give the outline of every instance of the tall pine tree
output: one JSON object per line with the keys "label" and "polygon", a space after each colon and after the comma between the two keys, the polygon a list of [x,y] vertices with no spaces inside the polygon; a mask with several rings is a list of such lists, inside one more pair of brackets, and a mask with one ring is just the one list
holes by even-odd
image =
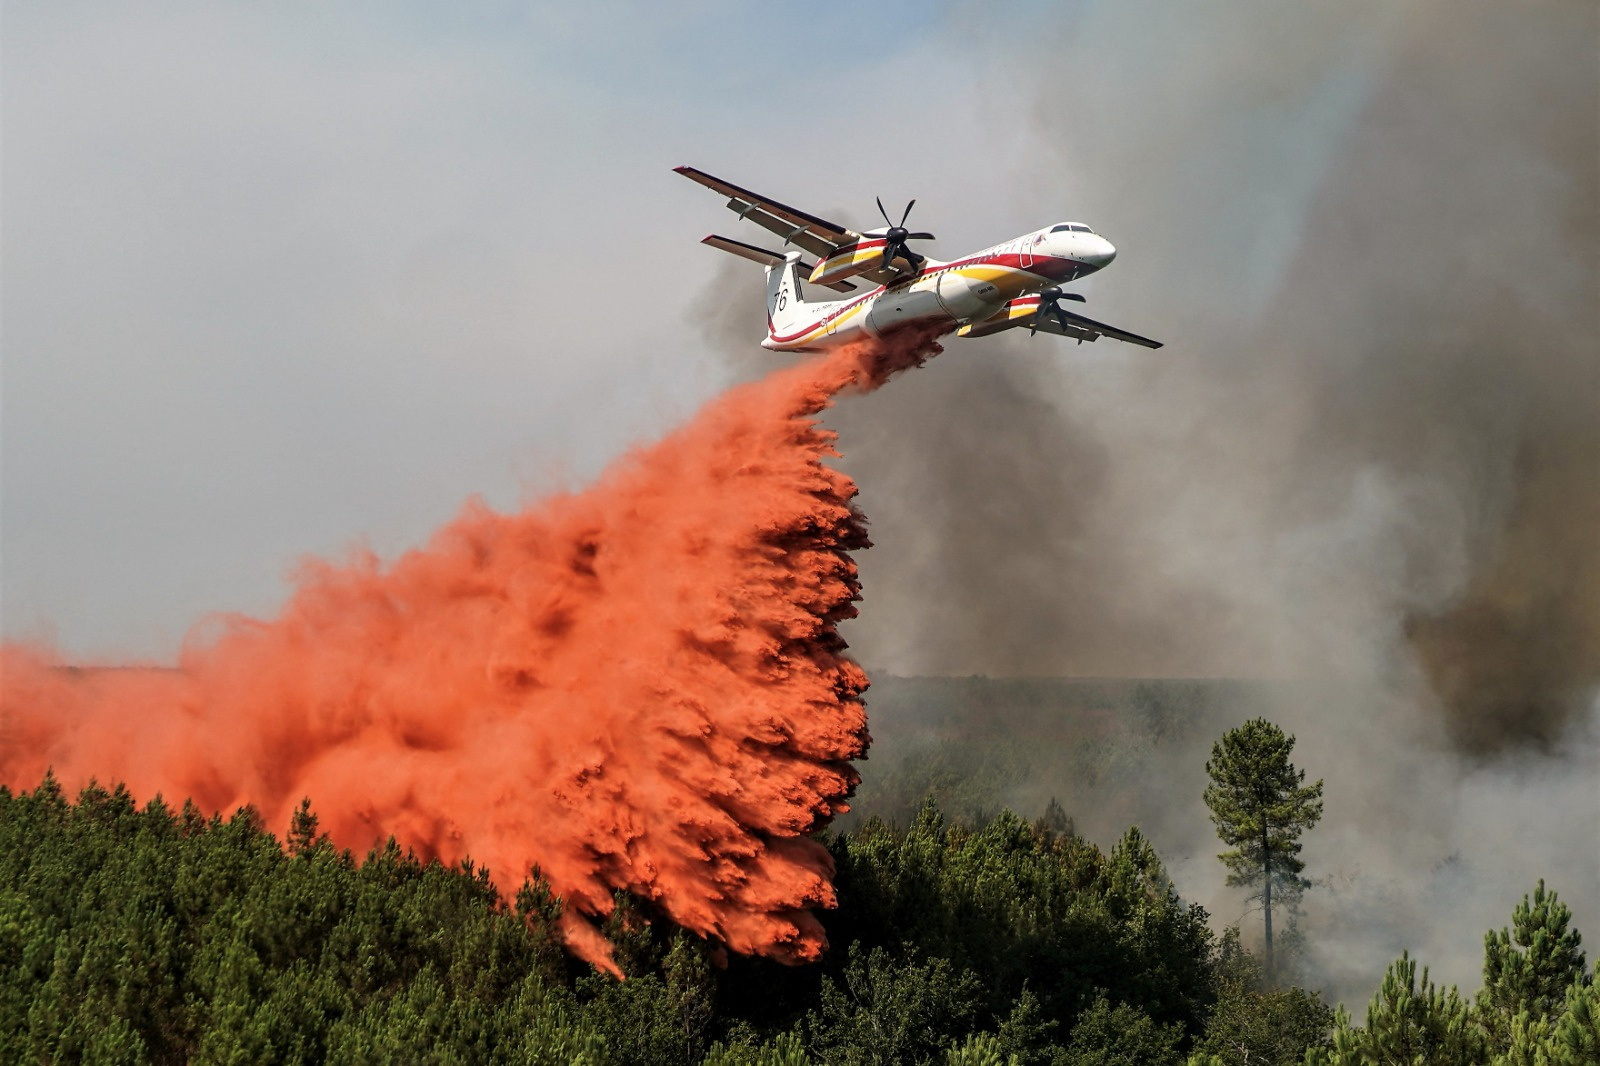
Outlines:
{"label": "tall pine tree", "polygon": [[1266,719],[1254,719],[1226,733],[1214,746],[1206,768],[1211,780],[1203,795],[1221,839],[1232,849],[1218,855],[1229,871],[1227,884],[1259,888],[1264,913],[1265,965],[1269,982],[1276,974],[1273,952],[1273,901],[1293,906],[1309,883],[1301,875],[1305,865],[1299,857],[1301,832],[1314,826],[1322,815],[1322,780],[1305,787],[1305,774],[1289,761],[1295,740]]}

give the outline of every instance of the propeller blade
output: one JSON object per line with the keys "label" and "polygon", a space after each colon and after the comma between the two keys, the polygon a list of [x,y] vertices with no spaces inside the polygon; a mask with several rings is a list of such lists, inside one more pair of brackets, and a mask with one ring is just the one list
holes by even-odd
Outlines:
{"label": "propeller blade", "polygon": [[1068,321],[1058,303],[1062,298],[1083,301],[1083,296],[1073,293],[1065,293],[1057,286],[1050,286],[1039,293],[1039,305],[1030,324],[1030,335],[1036,335],[1039,322],[1049,316],[1053,316],[1058,326],[1065,332],[1068,327]]}
{"label": "propeller blade", "polygon": [[911,239],[935,239],[933,234],[921,231],[912,234],[905,229],[904,224],[916,202],[915,197],[907,202],[899,224],[894,223],[888,214],[881,197],[875,197],[875,203],[886,224],[880,269],[892,270],[894,259],[903,258],[915,273],[926,258],[912,251],[906,242]]}

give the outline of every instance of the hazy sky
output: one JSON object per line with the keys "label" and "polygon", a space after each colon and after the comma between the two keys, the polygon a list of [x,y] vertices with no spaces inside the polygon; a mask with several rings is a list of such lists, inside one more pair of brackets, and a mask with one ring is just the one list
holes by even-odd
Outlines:
{"label": "hazy sky", "polygon": [[[1242,20],[1163,19],[1100,3],[754,5],[737,3],[140,5],[9,1],[3,7],[3,495],[0,585],[6,638],[47,637],[82,659],[167,658],[194,620],[213,610],[271,613],[298,558],[369,543],[388,555],[416,543],[474,492],[503,507],[588,478],[631,442],[656,436],[724,383],[771,358],[754,346],[712,353],[697,323],[719,278],[733,318],[759,301],[759,271],[728,268],[695,242],[708,231],[740,231],[716,198],[669,172],[685,161],[857,225],[873,222],[872,198],[920,198],[915,221],[944,238],[929,250],[952,255],[1062,217],[1084,217],[1117,240],[1139,206],[1106,194],[1126,184],[1128,160],[1107,144],[1049,144],[1036,122],[1041,103],[1099,114],[1122,104],[1095,96],[1097,80],[1137,95],[1140,68],[1183,66],[1196,44]],[[1296,215],[1365,80],[1359,40],[1330,83],[1268,115],[1241,109],[1224,137],[1196,138],[1171,100],[1178,159],[1206,181],[1253,174],[1250,215],[1206,209],[1187,215],[1192,260],[1164,263],[1135,245],[1096,286],[1131,327],[1182,343],[1186,314],[1226,301],[1234,314],[1258,309],[1293,246]]]}
{"label": "hazy sky", "polygon": [[[970,63],[936,4],[851,5],[435,4],[150,5],[7,2],[4,7],[3,179],[4,627],[6,637],[51,636],[71,654],[95,659],[170,655],[187,627],[207,610],[272,611],[302,553],[339,553],[361,538],[389,554],[417,541],[475,492],[502,506],[586,479],[631,442],[657,436],[727,380],[727,360],[712,359],[688,314],[720,264],[698,238],[734,224],[715,197],[669,172],[686,161],[798,201],[867,217],[873,197],[923,196],[926,215],[980,241],[1002,237],[993,220],[1026,214],[988,201],[998,173],[983,168],[1007,134],[975,114]],[[752,267],[729,301],[760,301],[760,272]],[[904,103],[881,102],[931,77],[942,87]],[[872,41],[873,64],[840,41]]]}

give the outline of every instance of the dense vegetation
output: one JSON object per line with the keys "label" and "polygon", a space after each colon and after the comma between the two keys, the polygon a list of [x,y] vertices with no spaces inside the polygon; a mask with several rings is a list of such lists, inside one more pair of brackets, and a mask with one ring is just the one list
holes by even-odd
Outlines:
{"label": "dense vegetation", "polygon": [[1068,831],[1059,812],[1032,825],[1004,813],[972,828],[951,824],[929,804],[902,830],[872,819],[832,839],[842,906],[826,917],[835,949],[823,965],[795,969],[721,954],[623,898],[610,928],[629,981],[617,983],[569,960],[552,934],[556,904],[536,882],[502,902],[484,870],[423,864],[391,845],[357,862],[317,835],[314,814],[304,808],[283,845],[244,810],[225,820],[93,787],[72,802],[49,780],[31,793],[0,792],[0,1062],[157,1062],[860,1063],[1063,1063],[1067,1064],[1465,1062],[1596,1063],[1600,1013],[1566,909],[1541,886],[1516,912],[1511,929],[1489,937],[1486,989],[1475,1002],[1434,988],[1407,957],[1393,967],[1361,1028],[1339,1019],[1311,992],[1268,987],[1234,931],[1214,938],[1203,912],[1180,901],[1152,849],[1135,829],[1107,853]]}

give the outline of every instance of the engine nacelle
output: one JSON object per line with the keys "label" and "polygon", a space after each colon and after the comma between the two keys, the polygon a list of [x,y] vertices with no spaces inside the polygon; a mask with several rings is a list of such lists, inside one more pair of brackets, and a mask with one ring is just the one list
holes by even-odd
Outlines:
{"label": "engine nacelle", "polygon": [[881,265],[885,240],[883,236],[863,236],[860,240],[844,247],[817,263],[807,280],[812,284],[826,285],[855,276]]}
{"label": "engine nacelle", "polygon": [[983,337],[1015,327],[1029,324],[1037,314],[1041,298],[1036,294],[1018,297],[1007,302],[995,313],[987,317],[969,322],[958,329],[957,337]]}

